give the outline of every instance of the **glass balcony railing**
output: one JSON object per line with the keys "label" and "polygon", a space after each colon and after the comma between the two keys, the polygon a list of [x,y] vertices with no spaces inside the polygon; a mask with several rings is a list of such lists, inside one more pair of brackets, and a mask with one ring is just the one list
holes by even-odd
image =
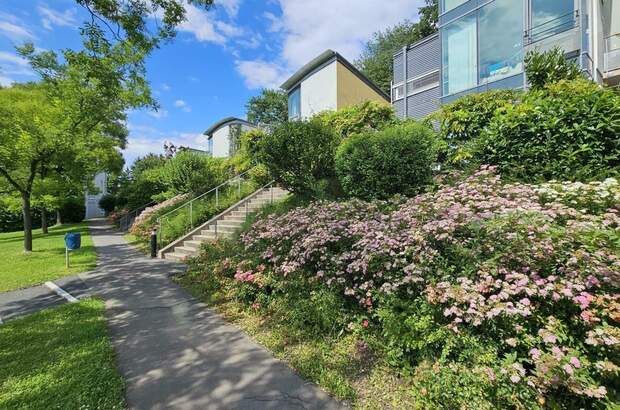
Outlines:
{"label": "glass balcony railing", "polygon": [[563,32],[568,31],[578,26],[578,11],[574,11],[545,22],[531,28],[525,32],[525,41],[526,45],[532,44],[543,40]]}
{"label": "glass balcony railing", "polygon": [[610,52],[620,50],[620,33],[617,33],[610,36],[609,36],[605,39],[606,49],[605,47],[606,52]]}

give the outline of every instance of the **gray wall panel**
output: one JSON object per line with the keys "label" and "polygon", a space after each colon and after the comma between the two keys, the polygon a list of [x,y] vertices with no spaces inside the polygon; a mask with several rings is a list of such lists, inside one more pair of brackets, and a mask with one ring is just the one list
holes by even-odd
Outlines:
{"label": "gray wall panel", "polygon": [[394,84],[396,84],[404,81],[404,57],[402,53],[401,53],[394,58],[393,72],[393,80]]}
{"label": "gray wall panel", "polygon": [[406,100],[403,99],[396,101],[393,103],[393,107],[397,118],[401,119],[405,119],[405,101]]}
{"label": "gray wall panel", "polygon": [[432,71],[439,70],[441,61],[440,46],[439,35],[433,38],[408,50],[407,55],[408,64],[407,65],[407,78],[410,79],[418,77]]}
{"label": "gray wall panel", "polygon": [[426,91],[409,96],[407,105],[408,113],[408,117],[419,120],[438,110],[440,106],[440,87],[436,87]]}

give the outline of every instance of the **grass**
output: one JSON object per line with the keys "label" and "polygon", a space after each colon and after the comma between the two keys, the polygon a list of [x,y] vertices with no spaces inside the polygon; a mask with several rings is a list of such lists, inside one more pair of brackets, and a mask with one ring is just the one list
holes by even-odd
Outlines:
{"label": "grass", "polygon": [[[96,266],[96,253],[87,228],[87,223],[80,223],[51,227],[47,235],[43,235],[39,229],[33,231],[33,252],[24,254],[23,247],[23,232],[0,233],[0,258],[2,262],[0,270],[0,292],[8,291],[32,286],[73,274],[90,270]],[[65,268],[65,254],[64,235],[68,232],[80,232],[82,236],[81,249],[70,252],[70,268]]]}
{"label": "grass", "polygon": [[73,409],[124,409],[123,382],[116,368],[114,352],[108,338],[104,315],[104,303],[97,299],[87,299],[75,304],[67,304],[55,309],[50,309],[0,325],[0,409],[50,409],[54,408]]}

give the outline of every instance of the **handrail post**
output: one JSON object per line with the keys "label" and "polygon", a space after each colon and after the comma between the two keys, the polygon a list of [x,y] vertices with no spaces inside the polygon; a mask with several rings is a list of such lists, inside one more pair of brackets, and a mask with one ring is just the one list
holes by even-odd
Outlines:
{"label": "handrail post", "polygon": [[215,238],[217,241],[218,237],[218,224],[217,222],[219,221],[215,220]]}
{"label": "handrail post", "polygon": [[158,228],[160,243],[160,250],[163,246],[163,227],[161,218],[158,218],[158,220],[159,230]]}
{"label": "handrail post", "polygon": [[273,185],[272,183],[270,187],[271,205],[272,203],[273,205],[274,200]]}
{"label": "handrail post", "polygon": [[238,180],[238,194],[240,197],[241,191],[241,178],[239,175]]}
{"label": "handrail post", "polygon": [[190,202],[189,205],[190,223],[190,229],[193,228],[193,202]]}
{"label": "handrail post", "polygon": [[216,195],[216,208],[219,207],[219,187],[216,187],[216,191],[215,189]]}

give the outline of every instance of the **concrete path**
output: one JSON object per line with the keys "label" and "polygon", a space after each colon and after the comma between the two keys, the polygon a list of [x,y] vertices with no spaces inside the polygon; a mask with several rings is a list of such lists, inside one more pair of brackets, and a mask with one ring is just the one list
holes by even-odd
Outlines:
{"label": "concrete path", "polygon": [[[6,321],[45,309],[58,306],[68,302],[67,300],[45,285],[41,285],[32,287],[8,292],[0,293],[0,320]],[[79,299],[90,296],[89,289],[79,275],[76,275],[54,280],[53,283],[68,292],[73,296]]]}
{"label": "concrete path", "polygon": [[319,388],[297,376],[289,367],[277,360],[267,351],[252,341],[236,327],[229,325],[182,289],[170,281],[169,276],[183,270],[184,266],[170,262],[145,258],[126,243],[120,233],[113,232],[103,221],[98,221],[90,228],[99,258],[99,267],[93,272],[81,275],[93,293],[105,299],[111,337],[117,353],[120,370],[126,381],[126,396],[131,409],[334,409],[342,407]]}

